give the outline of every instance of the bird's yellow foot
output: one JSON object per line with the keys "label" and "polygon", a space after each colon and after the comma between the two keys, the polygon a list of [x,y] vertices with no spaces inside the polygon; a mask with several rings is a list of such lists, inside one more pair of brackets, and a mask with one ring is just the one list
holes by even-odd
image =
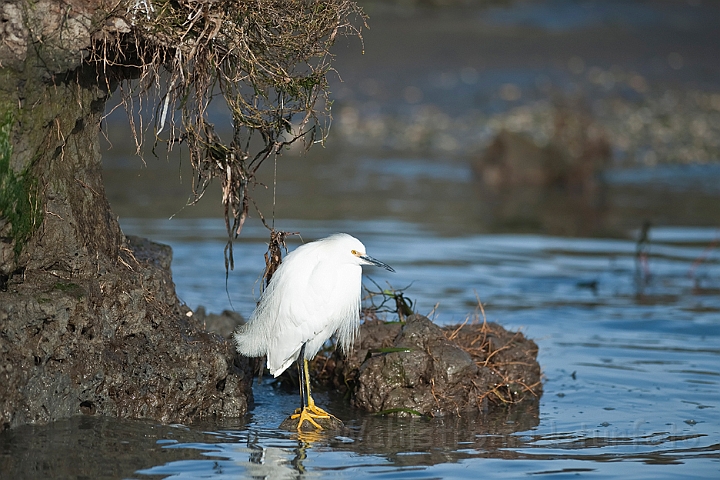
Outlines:
{"label": "bird's yellow foot", "polygon": [[306,421],[310,423],[318,430],[324,430],[314,419],[326,418],[330,418],[330,416],[327,412],[313,405],[312,406],[308,406],[302,409],[296,409],[296,412],[290,417],[293,419],[299,418],[298,423],[297,430],[301,432],[303,423]]}
{"label": "bird's yellow foot", "polygon": [[311,400],[306,408],[308,410],[316,417],[314,418],[328,418],[333,417],[332,415],[319,407]]}

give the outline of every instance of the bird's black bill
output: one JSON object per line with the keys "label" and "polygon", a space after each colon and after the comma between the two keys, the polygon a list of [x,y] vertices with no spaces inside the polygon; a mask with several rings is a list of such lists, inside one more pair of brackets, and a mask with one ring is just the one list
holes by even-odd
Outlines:
{"label": "bird's black bill", "polygon": [[367,255],[360,256],[360,258],[364,260],[373,265],[384,268],[389,271],[392,272],[396,272],[393,268],[386,264]]}

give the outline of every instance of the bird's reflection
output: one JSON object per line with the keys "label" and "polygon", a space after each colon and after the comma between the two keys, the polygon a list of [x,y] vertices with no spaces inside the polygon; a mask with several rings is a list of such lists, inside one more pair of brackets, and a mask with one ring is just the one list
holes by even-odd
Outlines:
{"label": "bird's reflection", "polygon": [[294,433],[290,435],[290,439],[296,442],[298,446],[285,448],[269,446],[262,446],[257,442],[248,441],[248,446],[251,450],[246,467],[248,476],[252,478],[283,479],[289,479],[306,478],[310,474],[305,465],[308,455],[308,451],[312,449],[313,445],[327,445],[334,435],[321,431],[311,431]]}
{"label": "bird's reflection", "polygon": [[313,459],[311,452],[314,447],[318,451],[328,448],[337,451],[351,451],[361,455],[382,456],[395,465],[413,466],[452,462],[479,455],[510,457],[515,455],[511,447],[518,447],[524,440],[515,433],[519,431],[528,431],[537,426],[539,417],[537,402],[529,402],[494,415],[468,414],[461,417],[435,418],[402,418],[366,415],[355,421],[346,421],[347,429],[341,432],[319,431],[293,432],[286,438],[296,444],[285,448],[262,446],[255,442],[247,446],[257,450],[249,456],[248,475],[254,478],[305,478],[313,472],[313,466],[306,464]]}

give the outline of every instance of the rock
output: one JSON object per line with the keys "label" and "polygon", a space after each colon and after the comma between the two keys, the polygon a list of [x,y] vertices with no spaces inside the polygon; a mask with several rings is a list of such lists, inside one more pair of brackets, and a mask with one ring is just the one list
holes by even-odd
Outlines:
{"label": "rock", "polygon": [[231,343],[217,335],[206,332],[177,299],[169,268],[172,255],[170,247],[130,236],[122,250],[124,266],[99,272],[93,277],[73,276],[71,272],[60,269],[48,272],[27,270],[23,276],[14,276],[7,280],[0,295],[0,430],[26,423],[43,423],[78,414],[103,415],[131,418],[145,417],[165,422],[186,422],[192,418],[209,416],[236,417],[244,415],[253,398],[250,386],[252,372],[246,359],[238,358]]}
{"label": "rock", "polygon": [[540,368],[536,361],[537,346],[520,333],[508,332],[497,324],[487,323],[441,328],[422,315],[409,316],[404,326],[398,324],[366,323],[361,326],[359,344],[352,357],[342,358],[337,352],[329,359],[315,360],[314,365],[323,364],[324,373],[318,373],[317,378],[329,380],[335,389],[350,388],[353,406],[372,412],[379,412],[397,415],[460,415],[464,412],[486,412],[495,406],[505,406],[539,398],[542,392]]}
{"label": "rock", "polygon": [[193,314],[194,320],[204,327],[206,331],[217,334],[226,339],[230,339],[232,334],[238,326],[245,323],[245,319],[237,312],[225,310],[220,314],[206,313],[205,307],[199,306]]}

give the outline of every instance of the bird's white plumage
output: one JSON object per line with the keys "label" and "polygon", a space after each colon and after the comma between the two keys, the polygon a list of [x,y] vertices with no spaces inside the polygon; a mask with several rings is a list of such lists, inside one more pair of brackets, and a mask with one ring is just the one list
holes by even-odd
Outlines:
{"label": "bird's white plumage", "polygon": [[238,351],[247,356],[266,356],[268,369],[276,378],[296,360],[303,345],[306,344],[305,358],[311,360],[333,334],[337,334],[338,343],[346,353],[352,347],[359,324],[362,264],[376,263],[389,268],[383,264],[365,256],[365,248],[359,240],[347,234],[336,234],[329,237],[300,246],[285,257],[270,281],[248,323],[240,327],[234,335]]}

